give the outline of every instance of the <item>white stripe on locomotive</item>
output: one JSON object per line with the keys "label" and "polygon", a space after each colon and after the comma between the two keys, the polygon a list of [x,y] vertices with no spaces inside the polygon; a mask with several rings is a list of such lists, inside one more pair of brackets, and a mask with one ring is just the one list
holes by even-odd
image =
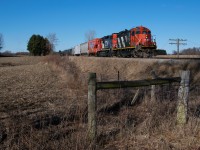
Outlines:
{"label": "white stripe on locomotive", "polygon": [[123,46],[124,48],[125,46],[124,38],[122,36],[121,38]]}

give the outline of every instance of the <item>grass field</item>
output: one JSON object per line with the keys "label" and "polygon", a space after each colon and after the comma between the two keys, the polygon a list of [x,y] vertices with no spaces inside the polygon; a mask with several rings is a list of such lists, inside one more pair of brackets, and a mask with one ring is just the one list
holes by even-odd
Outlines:
{"label": "grass field", "polygon": [[148,59],[108,58],[53,56],[45,57],[10,57],[0,58],[0,149],[11,149],[16,150],[33,149],[90,149],[90,144],[87,138],[87,81],[89,72],[97,72],[97,81],[107,81],[118,80],[118,71],[120,80],[127,80],[146,79],[151,78],[151,71],[154,70],[159,77],[174,77],[180,75],[180,70],[191,70],[191,88],[189,100],[189,119],[187,125],[181,127],[176,125],[176,119],[177,85],[173,85],[157,86],[157,102],[153,104],[150,100],[150,87],[142,87],[140,95],[136,104],[132,105],[130,103],[137,89],[138,88],[128,89],[106,90],[98,91],[97,96],[98,126],[97,149],[129,149],[133,150],[150,149],[200,149],[200,123],[199,119],[200,111],[200,100],[199,96],[200,88],[200,61],[196,60]]}

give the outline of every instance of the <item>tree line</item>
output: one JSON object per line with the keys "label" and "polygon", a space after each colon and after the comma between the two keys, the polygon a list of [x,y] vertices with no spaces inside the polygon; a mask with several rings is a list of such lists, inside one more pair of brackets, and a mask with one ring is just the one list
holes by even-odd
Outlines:
{"label": "tree line", "polygon": [[3,47],[3,42],[4,44],[3,37],[3,36],[0,32],[0,51]]}
{"label": "tree line", "polygon": [[[29,50],[30,55],[37,56],[43,56],[47,55],[51,53],[55,50],[55,45],[57,44],[57,40],[56,35],[55,33],[51,33],[46,37],[44,37],[38,34],[39,35],[34,34],[31,36],[28,42],[27,47],[28,52]],[[0,51],[3,48],[4,44],[4,39],[2,34],[0,32]]]}
{"label": "tree line", "polygon": [[[200,47],[192,47],[194,48],[189,48],[181,50],[179,53],[181,55],[200,55]],[[177,51],[174,51],[173,54],[177,54]]]}
{"label": "tree line", "polygon": [[[27,50],[29,51],[30,55],[37,56],[44,56],[54,52],[55,48],[56,45],[58,40],[55,33],[50,33],[46,36],[48,37],[44,37],[38,34],[33,34],[30,38],[27,45]],[[85,33],[85,40],[87,41],[91,40],[95,38],[96,32],[94,30],[90,30]],[[4,44],[3,36],[0,32],[0,51],[3,48]],[[12,52],[8,50],[3,53],[9,54],[13,53]]]}

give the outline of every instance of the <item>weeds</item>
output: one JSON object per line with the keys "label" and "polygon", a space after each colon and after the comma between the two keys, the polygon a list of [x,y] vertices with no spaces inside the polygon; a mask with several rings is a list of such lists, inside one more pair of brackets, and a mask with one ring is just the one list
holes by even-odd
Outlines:
{"label": "weeds", "polygon": [[[151,67],[145,65],[146,62],[134,62],[135,64],[143,66],[144,68],[136,68],[134,72],[131,72],[133,62],[125,61],[126,67],[120,66],[118,62],[113,59],[93,59],[88,63],[89,69],[85,66],[91,58],[75,58],[55,56],[48,56],[41,62],[24,66],[22,61],[19,61],[21,66],[16,69],[16,74],[10,70],[13,66],[9,66],[9,70],[4,66],[0,75],[1,79],[0,104],[1,111],[0,124],[0,149],[13,149],[17,150],[40,149],[58,149],[62,150],[71,149],[90,149],[90,144],[87,139],[87,73],[91,71],[97,72],[98,81],[114,80],[118,79],[117,70],[124,68],[124,70],[120,70],[120,80],[132,78],[144,77],[149,77],[149,72],[153,69],[157,72],[159,76],[175,76],[178,69],[184,68],[193,70],[193,76],[195,82],[199,81],[197,64],[186,64],[154,63]],[[131,105],[134,95],[138,89],[117,89],[119,90],[98,91],[97,96],[97,107],[98,111],[97,122],[98,132],[96,149],[167,149],[198,149],[200,146],[199,142],[200,134],[199,108],[200,104],[199,99],[199,86],[193,83],[196,86],[192,86],[189,104],[189,117],[188,124],[183,127],[178,127],[175,120],[176,114],[176,108],[177,92],[178,86],[172,85],[156,86],[156,102],[150,102],[150,87],[141,88],[137,102]],[[9,87],[11,91],[15,88],[15,92],[10,92],[4,87],[8,87],[8,83],[1,80],[9,78],[14,80],[10,81]],[[111,66],[115,63],[115,67]],[[99,63],[104,60],[104,63]]]}

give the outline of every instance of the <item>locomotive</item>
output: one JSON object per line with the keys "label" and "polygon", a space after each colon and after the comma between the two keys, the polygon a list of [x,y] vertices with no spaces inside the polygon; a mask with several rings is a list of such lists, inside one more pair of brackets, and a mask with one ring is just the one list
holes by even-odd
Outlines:
{"label": "locomotive", "polygon": [[89,56],[106,56],[110,57],[114,56],[121,57],[140,57],[138,58],[146,57],[150,57],[154,56],[157,48],[155,39],[153,39],[151,32],[149,29],[143,26],[139,26],[129,30],[125,29],[125,30],[118,33],[114,33],[110,35],[105,36],[101,38],[96,38],[87,42],[78,45],[74,47],[72,51],[74,55],[85,55],[85,54]]}

